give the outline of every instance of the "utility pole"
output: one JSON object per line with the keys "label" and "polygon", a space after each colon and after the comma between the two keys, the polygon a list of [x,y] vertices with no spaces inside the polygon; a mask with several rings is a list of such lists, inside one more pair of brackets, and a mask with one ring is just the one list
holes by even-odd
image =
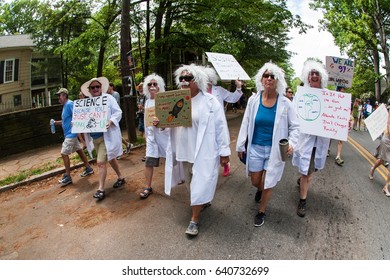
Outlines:
{"label": "utility pole", "polygon": [[131,61],[128,57],[130,53],[130,22],[129,18],[130,10],[130,0],[123,0],[122,3],[121,26],[121,50],[120,54],[122,82],[123,93],[124,97],[124,113],[127,130],[128,138],[131,143],[135,143],[137,139],[135,123],[136,113],[136,92],[135,88],[134,81],[131,75]]}

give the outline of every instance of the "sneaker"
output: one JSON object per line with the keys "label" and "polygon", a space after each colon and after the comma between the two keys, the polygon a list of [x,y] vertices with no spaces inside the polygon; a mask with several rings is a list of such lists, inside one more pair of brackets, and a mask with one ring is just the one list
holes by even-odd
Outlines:
{"label": "sneaker", "polygon": [[131,149],[133,146],[134,145],[130,143],[126,145],[126,149],[125,153],[128,154],[129,154]]}
{"label": "sneaker", "polygon": [[300,200],[297,210],[297,215],[300,217],[305,217],[306,204],[306,200],[304,201]]}
{"label": "sneaker", "polygon": [[191,236],[194,236],[198,235],[199,223],[192,221],[190,221],[189,225],[186,230],[185,233]]}
{"label": "sneaker", "polygon": [[341,166],[344,162],[345,161],[340,158],[341,157],[336,157],[335,161],[336,163],[337,164]]}
{"label": "sneaker", "polygon": [[383,165],[386,167],[390,166],[389,165],[389,162],[385,161]]}
{"label": "sneaker", "polygon": [[94,173],[94,170],[90,167],[86,167],[84,171],[80,174],[81,177],[85,177]]}
{"label": "sneaker", "polygon": [[62,187],[66,186],[72,183],[72,179],[69,175],[65,174],[64,174],[63,178],[60,180],[59,181],[59,182],[61,186]]}
{"label": "sneaker", "polygon": [[263,225],[264,223],[264,221],[265,213],[261,212],[258,212],[255,217],[254,220],[254,225],[255,227],[259,227]]}
{"label": "sneaker", "polygon": [[230,164],[229,163],[224,166],[223,176],[225,177],[229,176],[230,172]]}

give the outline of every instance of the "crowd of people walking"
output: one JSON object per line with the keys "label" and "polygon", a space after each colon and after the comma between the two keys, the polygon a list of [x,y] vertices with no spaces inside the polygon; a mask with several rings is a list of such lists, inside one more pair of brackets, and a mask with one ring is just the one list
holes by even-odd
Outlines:
{"label": "crowd of people walking", "polygon": [[[164,192],[170,196],[173,187],[179,184],[185,184],[189,192],[190,200],[191,217],[185,233],[190,236],[198,236],[202,211],[210,205],[215,195],[219,173],[219,165],[224,168],[223,176],[228,176],[230,172],[229,162],[231,156],[229,131],[224,110],[224,102],[238,102],[243,94],[242,89],[243,81],[235,80],[235,91],[230,92],[217,86],[218,75],[213,68],[191,64],[182,66],[175,70],[174,76],[177,87],[190,92],[192,126],[160,127],[160,121],[155,114],[151,123],[146,121],[145,110],[156,108],[155,100],[158,95],[165,92],[165,83],[162,77],[155,73],[147,76],[137,88],[139,92],[138,105],[139,130],[144,134],[146,143],[145,168],[145,183],[139,195],[142,200],[153,194],[153,169],[159,167],[161,158],[165,159]],[[256,189],[255,201],[259,203],[258,210],[254,216],[254,227],[261,227],[265,221],[267,205],[270,201],[273,189],[282,178],[286,156],[292,156],[292,165],[296,167],[300,175],[298,180],[300,195],[295,211],[299,217],[305,217],[307,213],[307,202],[309,190],[315,172],[324,169],[331,139],[301,132],[298,116],[294,106],[293,90],[287,86],[283,69],[274,63],[269,62],[264,64],[258,71],[254,78],[256,90],[248,100],[237,139],[236,148],[237,156],[245,165],[246,174]],[[119,122],[123,114],[112,86],[104,76],[86,81],[81,87],[81,93],[86,97],[106,96],[109,110],[105,132],[84,133],[84,138],[88,151],[96,150],[99,184],[94,197],[98,202],[105,198],[105,182],[107,174],[107,161],[118,176],[113,188],[125,186],[125,179],[116,159],[122,155],[124,142],[128,153],[131,146],[121,135]],[[84,160],[85,156],[75,134],[68,134],[70,128],[71,102],[67,100],[67,89],[61,89],[57,94],[64,105],[62,122],[56,121],[57,126],[62,123],[66,136],[61,153],[67,170],[60,184],[64,186],[72,182],[68,170],[68,155],[76,150]],[[303,86],[320,89],[327,86],[328,74],[323,64],[309,59],[304,65],[301,78]],[[368,99],[365,106],[356,98],[352,108],[353,121],[352,128],[360,130],[361,118],[366,118],[373,110]],[[389,120],[387,130],[382,138],[378,160],[370,171],[369,178],[373,178],[375,169],[385,161],[390,160]],[[81,176],[88,176],[95,172],[86,160],[85,169]],[[390,196],[388,186],[390,179],[390,174],[383,189],[386,196]],[[280,148],[280,141],[288,141],[287,148],[283,153]],[[341,162],[341,148],[336,159],[336,164]]]}

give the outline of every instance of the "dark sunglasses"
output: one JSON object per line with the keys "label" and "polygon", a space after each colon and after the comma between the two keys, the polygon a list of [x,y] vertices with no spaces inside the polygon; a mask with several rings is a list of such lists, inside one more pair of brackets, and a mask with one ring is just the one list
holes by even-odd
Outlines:
{"label": "dark sunglasses", "polygon": [[294,93],[291,91],[287,91],[287,93]]}
{"label": "dark sunglasses", "polygon": [[320,76],[320,73],[317,71],[311,71],[310,74],[312,76],[317,75],[315,76]]}
{"label": "dark sunglasses", "polygon": [[192,81],[194,78],[193,76],[180,76],[179,79],[179,81],[182,81],[183,79],[188,82]]}
{"label": "dark sunglasses", "polygon": [[97,86],[90,86],[89,89],[94,90],[96,87],[96,89],[100,89],[102,87],[99,85],[95,85]]}
{"label": "dark sunglasses", "polygon": [[159,85],[156,83],[148,83],[147,86],[150,86],[148,87],[153,86],[155,87]]}
{"label": "dark sunglasses", "polygon": [[273,74],[264,73],[262,76],[264,78],[268,79],[270,77],[273,81],[275,79],[275,75]]}

